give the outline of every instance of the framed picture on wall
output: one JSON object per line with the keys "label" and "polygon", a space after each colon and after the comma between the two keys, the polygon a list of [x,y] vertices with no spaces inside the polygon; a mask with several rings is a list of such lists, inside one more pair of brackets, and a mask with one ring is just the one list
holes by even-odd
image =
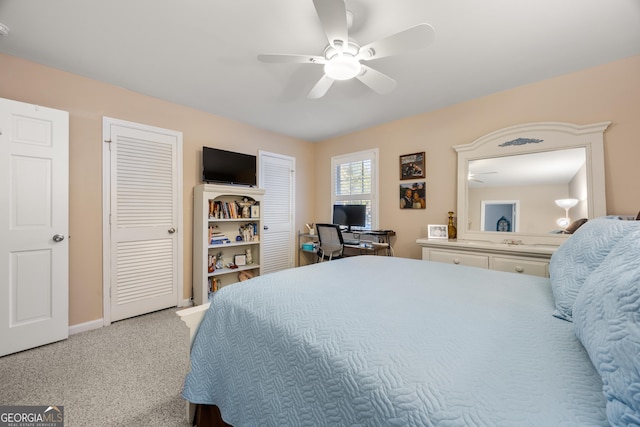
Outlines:
{"label": "framed picture on wall", "polygon": [[426,209],[426,184],[423,180],[422,182],[417,182],[401,184],[399,189],[400,205],[400,209]]}
{"label": "framed picture on wall", "polygon": [[400,164],[400,179],[405,180],[425,177],[425,152],[423,152],[404,155],[399,156]]}
{"label": "framed picture on wall", "polygon": [[448,229],[447,225],[435,224],[428,224],[428,239],[448,239]]}

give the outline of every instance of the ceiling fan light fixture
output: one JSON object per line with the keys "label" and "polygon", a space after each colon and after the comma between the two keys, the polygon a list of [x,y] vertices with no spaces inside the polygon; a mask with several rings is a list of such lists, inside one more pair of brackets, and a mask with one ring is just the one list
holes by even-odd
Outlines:
{"label": "ceiling fan light fixture", "polygon": [[355,57],[348,54],[341,55],[337,55],[333,57],[325,64],[324,69],[325,74],[332,79],[337,80],[347,80],[356,77],[361,71],[361,64]]}
{"label": "ceiling fan light fixture", "polygon": [[383,95],[392,92],[398,84],[394,79],[379,71],[360,62],[378,59],[424,48],[434,40],[434,30],[432,26],[425,23],[416,25],[365,45],[361,48],[357,42],[349,38],[349,31],[354,23],[353,13],[347,10],[345,0],[312,0],[322,28],[329,43],[325,48],[323,56],[290,54],[266,54],[258,55],[258,59],[264,62],[303,63],[323,64],[325,73],[316,83],[306,97],[312,99],[317,99],[325,95],[333,83],[337,80],[347,80],[356,78],[362,83],[377,93]]}
{"label": "ceiling fan light fixture", "polygon": [[354,15],[351,11],[347,10],[346,11],[346,15],[347,29],[351,29],[353,25],[354,19]]}

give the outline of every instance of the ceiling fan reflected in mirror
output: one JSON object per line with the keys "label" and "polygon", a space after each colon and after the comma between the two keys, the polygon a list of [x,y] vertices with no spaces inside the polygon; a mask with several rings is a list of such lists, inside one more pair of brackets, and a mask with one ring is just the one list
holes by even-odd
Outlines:
{"label": "ceiling fan reflected in mirror", "polygon": [[324,74],[307,95],[311,100],[323,97],[335,81],[356,78],[379,94],[387,94],[394,90],[396,82],[393,78],[364,64],[363,62],[400,54],[419,49],[425,48],[433,42],[435,34],[433,27],[427,23],[422,23],[360,47],[356,42],[348,39],[348,30],[353,19],[351,12],[347,11],[344,0],[313,0],[316,11],[329,43],[324,50],[322,56],[316,55],[284,54],[264,54],[258,55],[258,60],[269,63],[306,63],[324,65]]}
{"label": "ceiling fan reflected in mirror", "polygon": [[481,172],[473,173],[469,172],[468,176],[468,180],[471,181],[479,183],[483,183],[486,182],[478,178],[478,175],[480,175],[495,174],[499,172],[492,171],[494,172]]}

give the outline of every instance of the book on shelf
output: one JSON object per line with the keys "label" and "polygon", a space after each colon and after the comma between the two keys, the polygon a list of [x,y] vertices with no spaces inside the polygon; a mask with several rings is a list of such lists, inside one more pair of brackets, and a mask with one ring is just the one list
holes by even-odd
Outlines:
{"label": "book on shelf", "polygon": [[230,239],[225,235],[223,234],[219,234],[221,235],[215,235],[211,236],[209,240],[210,244],[215,244],[230,243]]}
{"label": "book on shelf", "polygon": [[213,239],[210,241],[210,245],[218,245],[225,244],[229,244],[232,242],[227,238],[221,238],[219,239]]}
{"label": "book on shelf", "polygon": [[209,226],[209,243],[210,245],[231,243],[229,242],[231,242],[229,238],[224,234],[220,231],[218,227],[214,225],[210,225],[212,226]]}
{"label": "book on shelf", "polygon": [[242,212],[238,205],[236,201],[225,202],[227,201],[221,201],[209,200],[209,218],[218,219],[238,219],[242,217],[241,212]]}
{"label": "book on shelf", "polygon": [[220,283],[218,279],[214,277],[209,277],[208,280],[208,288],[209,293],[213,293],[217,291],[219,288],[219,283]]}

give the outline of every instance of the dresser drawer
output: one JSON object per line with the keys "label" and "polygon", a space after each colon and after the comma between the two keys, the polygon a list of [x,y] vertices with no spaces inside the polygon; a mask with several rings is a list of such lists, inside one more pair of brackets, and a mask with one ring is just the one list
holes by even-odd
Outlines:
{"label": "dresser drawer", "polygon": [[431,261],[448,263],[452,264],[470,266],[484,268],[489,268],[489,257],[487,256],[448,251],[430,250],[429,253],[429,260]]}
{"label": "dresser drawer", "polygon": [[543,277],[548,277],[548,262],[542,261],[535,261],[523,259],[497,257],[493,257],[493,269],[495,270],[525,274]]}

